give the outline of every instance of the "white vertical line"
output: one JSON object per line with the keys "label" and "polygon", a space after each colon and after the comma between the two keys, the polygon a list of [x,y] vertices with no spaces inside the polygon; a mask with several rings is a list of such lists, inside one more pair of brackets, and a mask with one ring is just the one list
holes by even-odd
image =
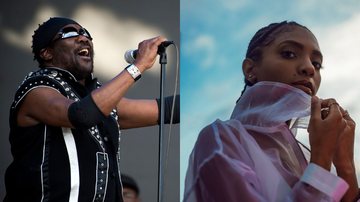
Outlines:
{"label": "white vertical line", "polygon": [[46,139],[47,128],[45,124],[44,132],[44,136],[43,139],[44,137],[43,148],[43,153],[41,167],[40,166],[41,172],[41,179],[42,193],[41,202],[43,201],[44,197],[44,191],[43,176],[43,167],[45,156]]}
{"label": "white vertical line", "polygon": [[77,152],[76,146],[73,134],[72,133],[70,128],[62,128],[63,134],[64,139],[68,154],[69,158],[70,169],[71,181],[71,189],[69,198],[69,202],[77,202],[78,200],[80,181],[79,172],[79,168]]}

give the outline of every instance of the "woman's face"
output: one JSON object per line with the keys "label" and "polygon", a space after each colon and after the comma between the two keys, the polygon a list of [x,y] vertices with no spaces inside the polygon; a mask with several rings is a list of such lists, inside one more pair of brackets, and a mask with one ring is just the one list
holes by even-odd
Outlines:
{"label": "woman's face", "polygon": [[308,30],[297,26],[293,26],[287,31],[279,33],[273,41],[262,49],[262,57],[260,61],[254,62],[253,71],[255,82],[262,81],[271,81],[285,83],[300,89],[310,95],[315,95],[318,90],[321,80],[320,70],[322,65],[322,55],[316,39]]}

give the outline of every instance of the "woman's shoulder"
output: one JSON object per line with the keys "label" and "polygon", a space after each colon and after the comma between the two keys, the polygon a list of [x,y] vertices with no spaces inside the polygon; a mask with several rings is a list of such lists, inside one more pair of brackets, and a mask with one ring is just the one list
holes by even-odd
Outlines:
{"label": "woman's shoulder", "polygon": [[246,131],[242,125],[238,120],[234,120],[232,119],[224,121],[218,119],[206,126],[200,132],[197,140],[194,149],[202,153],[206,153],[210,155],[214,153],[222,153],[226,150],[232,150],[231,148],[241,147],[239,140],[239,137],[245,135]]}
{"label": "woman's shoulder", "polygon": [[244,127],[241,122],[235,119],[226,120],[224,121],[218,119],[206,126],[201,130],[199,134],[199,138],[210,138],[211,136],[215,138],[220,138],[223,136],[232,136],[246,131]]}

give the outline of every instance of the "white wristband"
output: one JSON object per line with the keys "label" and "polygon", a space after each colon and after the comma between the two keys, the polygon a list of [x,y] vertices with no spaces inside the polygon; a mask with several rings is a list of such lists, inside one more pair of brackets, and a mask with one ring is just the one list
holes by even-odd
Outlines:
{"label": "white wristband", "polygon": [[136,81],[141,78],[141,73],[139,69],[133,64],[130,65],[125,68],[128,72],[133,78]]}

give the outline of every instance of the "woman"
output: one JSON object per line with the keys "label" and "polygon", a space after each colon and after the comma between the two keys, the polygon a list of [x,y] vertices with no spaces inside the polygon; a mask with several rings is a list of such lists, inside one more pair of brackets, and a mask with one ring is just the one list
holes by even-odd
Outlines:
{"label": "woman", "polygon": [[[347,112],[333,99],[320,99],[315,96],[321,81],[322,55],[315,36],[305,27],[294,22],[273,23],[259,30],[250,41],[243,65],[243,70],[245,77],[245,87],[242,95],[239,99],[229,121],[218,120],[203,129],[200,134],[190,158],[186,179],[184,201],[335,201],[353,201],[359,198],[353,154],[355,123]],[[307,116],[311,116],[308,127],[311,155],[308,163],[294,137],[294,131],[301,126]],[[332,162],[336,169],[337,175],[330,173],[330,169]]]}

